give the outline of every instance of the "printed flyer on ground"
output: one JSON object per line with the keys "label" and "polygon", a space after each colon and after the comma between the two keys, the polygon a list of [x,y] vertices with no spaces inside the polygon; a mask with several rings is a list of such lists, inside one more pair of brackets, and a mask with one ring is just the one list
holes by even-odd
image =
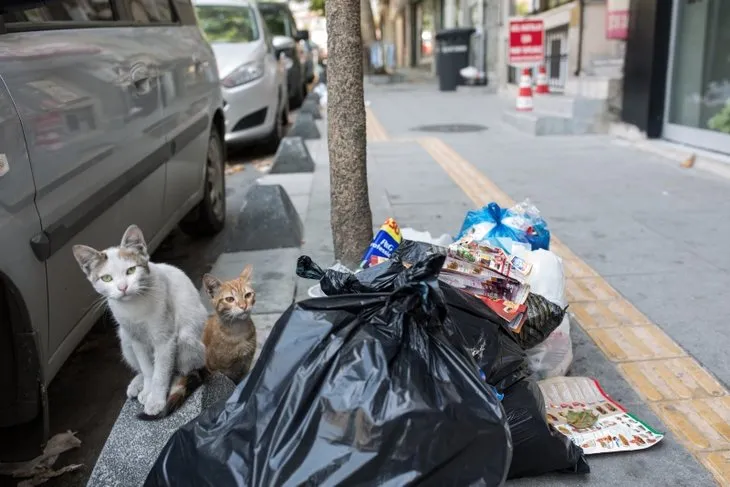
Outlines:
{"label": "printed flyer on ground", "polygon": [[606,394],[596,380],[588,377],[557,377],[538,382],[544,396],[548,420],[554,427],[567,436],[575,443],[583,448],[585,455],[646,449],[658,443],[664,436],[628,412]]}

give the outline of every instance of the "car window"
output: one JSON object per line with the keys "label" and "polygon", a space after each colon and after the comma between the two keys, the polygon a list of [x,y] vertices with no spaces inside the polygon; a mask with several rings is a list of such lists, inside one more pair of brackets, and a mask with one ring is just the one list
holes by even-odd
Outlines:
{"label": "car window", "polygon": [[3,21],[8,24],[24,22],[38,23],[51,22],[81,22],[110,21],[114,20],[114,11],[111,4],[111,0],[92,1],[86,0],[57,0],[45,2],[47,5],[24,9],[14,9],[8,13],[3,14]]}
{"label": "car window", "polygon": [[276,8],[264,8],[259,10],[261,10],[261,14],[269,30],[273,36],[284,36],[293,37],[293,32],[284,11]]}
{"label": "car window", "polygon": [[152,23],[172,23],[174,20],[173,11],[169,0],[122,0],[126,5],[127,10],[135,22],[147,24]]}
{"label": "car window", "polygon": [[233,43],[257,41],[260,35],[253,10],[249,7],[205,5],[198,5],[196,11],[200,26],[209,42],[213,43],[218,42]]}

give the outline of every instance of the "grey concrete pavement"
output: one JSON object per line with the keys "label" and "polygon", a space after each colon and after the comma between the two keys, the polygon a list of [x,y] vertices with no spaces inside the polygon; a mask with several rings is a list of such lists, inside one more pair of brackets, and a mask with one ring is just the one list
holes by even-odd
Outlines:
{"label": "grey concrete pavement", "polygon": [[423,88],[391,96],[386,90],[370,89],[367,96],[380,121],[392,136],[415,136],[411,127],[425,123],[479,123],[489,127],[486,132],[467,134],[444,134],[439,136],[517,201],[529,197],[537,205],[553,230],[568,246],[726,385],[730,384],[730,335],[726,333],[725,318],[730,312],[730,301],[720,298],[730,287],[730,254],[725,250],[730,239],[730,181],[710,173],[680,168],[676,163],[656,155],[634,149],[607,136],[577,136],[539,137],[527,136],[500,122],[499,117],[505,102],[497,97],[461,92],[446,94]]}
{"label": "grey concrete pavement", "polygon": [[[730,221],[723,217],[730,208],[730,183],[711,174],[680,169],[675,163],[600,136],[537,137],[525,135],[501,122],[500,115],[506,104],[498,96],[463,90],[453,93],[440,93],[430,86],[409,85],[396,87],[368,87],[366,94],[371,109],[393,140],[437,135],[517,201],[529,196],[540,209],[553,232],[572,250],[727,385],[730,380],[730,360],[725,352],[730,342],[723,325],[730,304],[720,296],[730,283],[728,254],[720,250],[730,236]],[[609,394],[650,425],[668,434],[658,446],[639,452],[588,457],[593,472],[585,477],[553,475],[515,481],[511,485],[716,485],[712,475],[681,444],[580,328],[574,325],[575,359],[572,374],[596,377]],[[458,233],[465,211],[474,205],[437,165],[416,144],[400,142],[374,142],[369,145],[369,176],[375,226],[382,216],[394,215],[399,224],[437,233]],[[434,134],[412,130],[418,125],[470,123],[487,126],[483,132]]]}

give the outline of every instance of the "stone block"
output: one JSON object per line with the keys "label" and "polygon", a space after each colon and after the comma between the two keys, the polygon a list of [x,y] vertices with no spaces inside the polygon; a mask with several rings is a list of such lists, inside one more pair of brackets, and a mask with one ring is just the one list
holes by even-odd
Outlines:
{"label": "stone block", "polygon": [[301,245],[303,234],[303,225],[300,217],[295,207],[284,188],[280,185],[257,185],[252,186],[247,196],[247,201],[240,215],[236,224],[241,228],[240,239],[236,246],[238,250],[245,251],[297,247]]}
{"label": "stone block", "polygon": [[291,137],[300,137],[304,139],[319,139],[321,135],[314,118],[310,113],[302,113],[298,114],[292,127],[288,135]]}
{"label": "stone block", "polygon": [[313,172],[315,165],[313,160],[302,137],[294,137],[290,136],[282,139],[276,152],[270,174],[294,173],[303,172]]}
{"label": "stone block", "polygon": [[315,120],[323,119],[321,113],[319,104],[316,100],[309,99],[304,102],[300,109],[300,114],[308,113],[312,115]]}

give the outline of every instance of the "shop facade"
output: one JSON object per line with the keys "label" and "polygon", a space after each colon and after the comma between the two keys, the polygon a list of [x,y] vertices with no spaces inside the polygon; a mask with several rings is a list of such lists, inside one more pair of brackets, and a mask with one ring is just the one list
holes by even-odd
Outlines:
{"label": "shop facade", "polygon": [[707,150],[730,154],[730,28],[730,3],[726,0],[632,0],[630,9],[629,36],[626,55],[622,120],[636,126],[652,138],[658,137]]}

